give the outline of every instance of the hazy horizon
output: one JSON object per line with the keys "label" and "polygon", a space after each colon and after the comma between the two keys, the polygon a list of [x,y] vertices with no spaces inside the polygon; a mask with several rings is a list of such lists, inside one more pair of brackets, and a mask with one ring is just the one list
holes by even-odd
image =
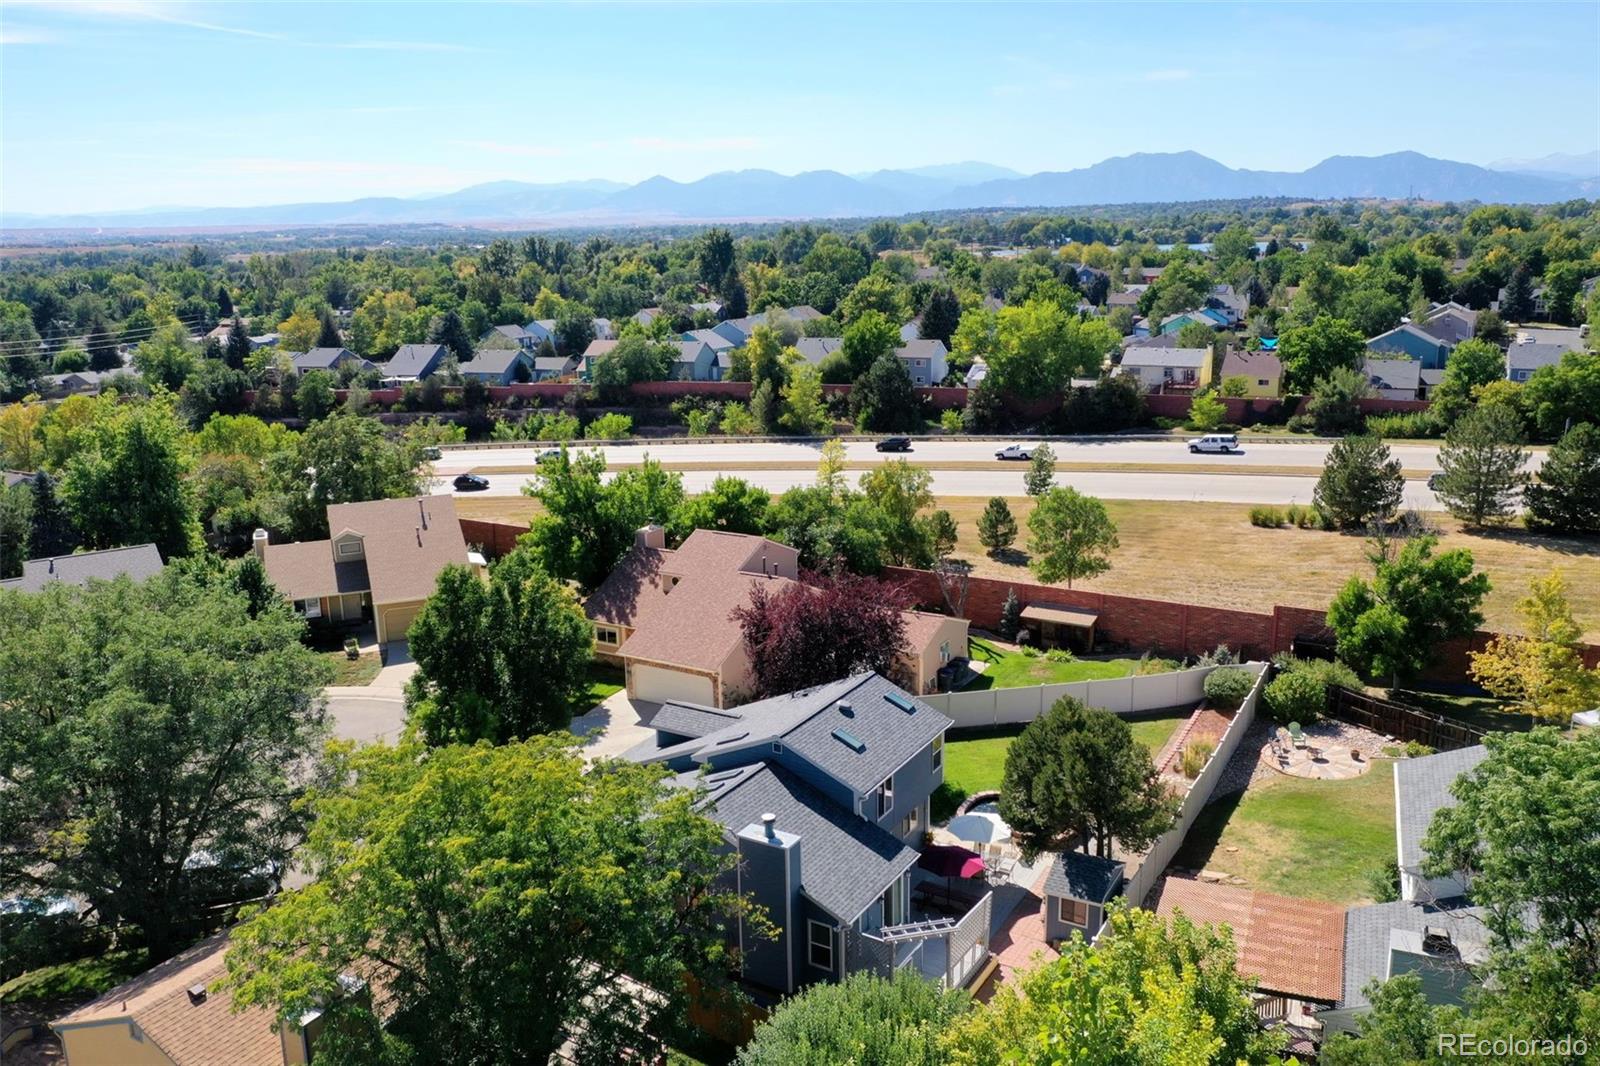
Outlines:
{"label": "hazy horizon", "polygon": [[1162,6],[1157,28],[1147,6],[807,5],[269,5],[106,0],[69,6],[10,0],[0,6],[0,207],[10,214],[77,214],[163,207],[207,208],[434,195],[489,181],[634,183],[659,174],[683,182],[730,170],[867,172],[975,160],[1029,173],[1073,169],[1134,152],[1196,151],[1233,168],[1299,172],[1332,155],[1374,156],[1405,150],[1472,164],[1590,152],[1600,146],[1600,72],[1553,60],[1552,44],[1600,37],[1600,4]]}

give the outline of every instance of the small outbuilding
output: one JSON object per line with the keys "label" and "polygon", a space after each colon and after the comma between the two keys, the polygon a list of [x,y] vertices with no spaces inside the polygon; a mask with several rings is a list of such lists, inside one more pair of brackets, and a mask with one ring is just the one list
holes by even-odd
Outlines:
{"label": "small outbuilding", "polygon": [[1069,938],[1075,932],[1086,940],[1092,940],[1102,926],[1107,905],[1123,889],[1125,865],[1121,862],[1076,851],[1059,853],[1047,871],[1043,888],[1045,904],[1044,915],[1045,939],[1051,943]]}

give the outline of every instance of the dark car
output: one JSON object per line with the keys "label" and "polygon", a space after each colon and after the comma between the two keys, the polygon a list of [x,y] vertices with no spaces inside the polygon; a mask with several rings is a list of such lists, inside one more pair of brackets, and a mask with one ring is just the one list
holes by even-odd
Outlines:
{"label": "dark car", "polygon": [[879,441],[875,446],[876,450],[880,452],[908,452],[912,450],[910,437],[890,437]]}
{"label": "dark car", "polygon": [[457,491],[480,491],[489,489],[488,479],[480,475],[469,473],[464,473],[454,478],[453,485]]}

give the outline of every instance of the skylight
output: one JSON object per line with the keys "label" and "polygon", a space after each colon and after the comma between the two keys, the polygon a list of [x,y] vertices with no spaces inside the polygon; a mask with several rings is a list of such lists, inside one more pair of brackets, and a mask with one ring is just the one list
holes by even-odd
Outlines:
{"label": "skylight", "polygon": [[885,693],[885,699],[894,706],[908,713],[914,713],[915,707],[912,701],[896,692]]}
{"label": "skylight", "polygon": [[849,731],[841,728],[837,728],[832,731],[832,736],[839,740],[858,753],[864,752],[866,746],[864,741]]}

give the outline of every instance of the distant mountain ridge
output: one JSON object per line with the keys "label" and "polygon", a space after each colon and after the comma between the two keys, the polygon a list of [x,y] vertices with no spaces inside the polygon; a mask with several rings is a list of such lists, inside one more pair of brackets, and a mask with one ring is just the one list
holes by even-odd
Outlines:
{"label": "distant mountain ridge", "polygon": [[413,198],[371,197],[356,200],[222,208],[164,208],[59,216],[9,214],[0,221],[6,228],[222,227],[538,221],[553,225],[889,216],[932,210],[1021,207],[1054,208],[1107,204],[1155,203],[1276,197],[1316,199],[1367,198],[1546,203],[1593,196],[1600,190],[1600,178],[1574,178],[1491,169],[1403,151],[1374,157],[1334,156],[1300,173],[1233,169],[1194,151],[1124,155],[1074,170],[1024,175],[992,164],[969,162],[847,175],[826,169],[787,175],[760,169],[718,172],[688,183],[657,176],[633,185],[599,180],[539,184],[508,180],[485,183],[442,195]]}

